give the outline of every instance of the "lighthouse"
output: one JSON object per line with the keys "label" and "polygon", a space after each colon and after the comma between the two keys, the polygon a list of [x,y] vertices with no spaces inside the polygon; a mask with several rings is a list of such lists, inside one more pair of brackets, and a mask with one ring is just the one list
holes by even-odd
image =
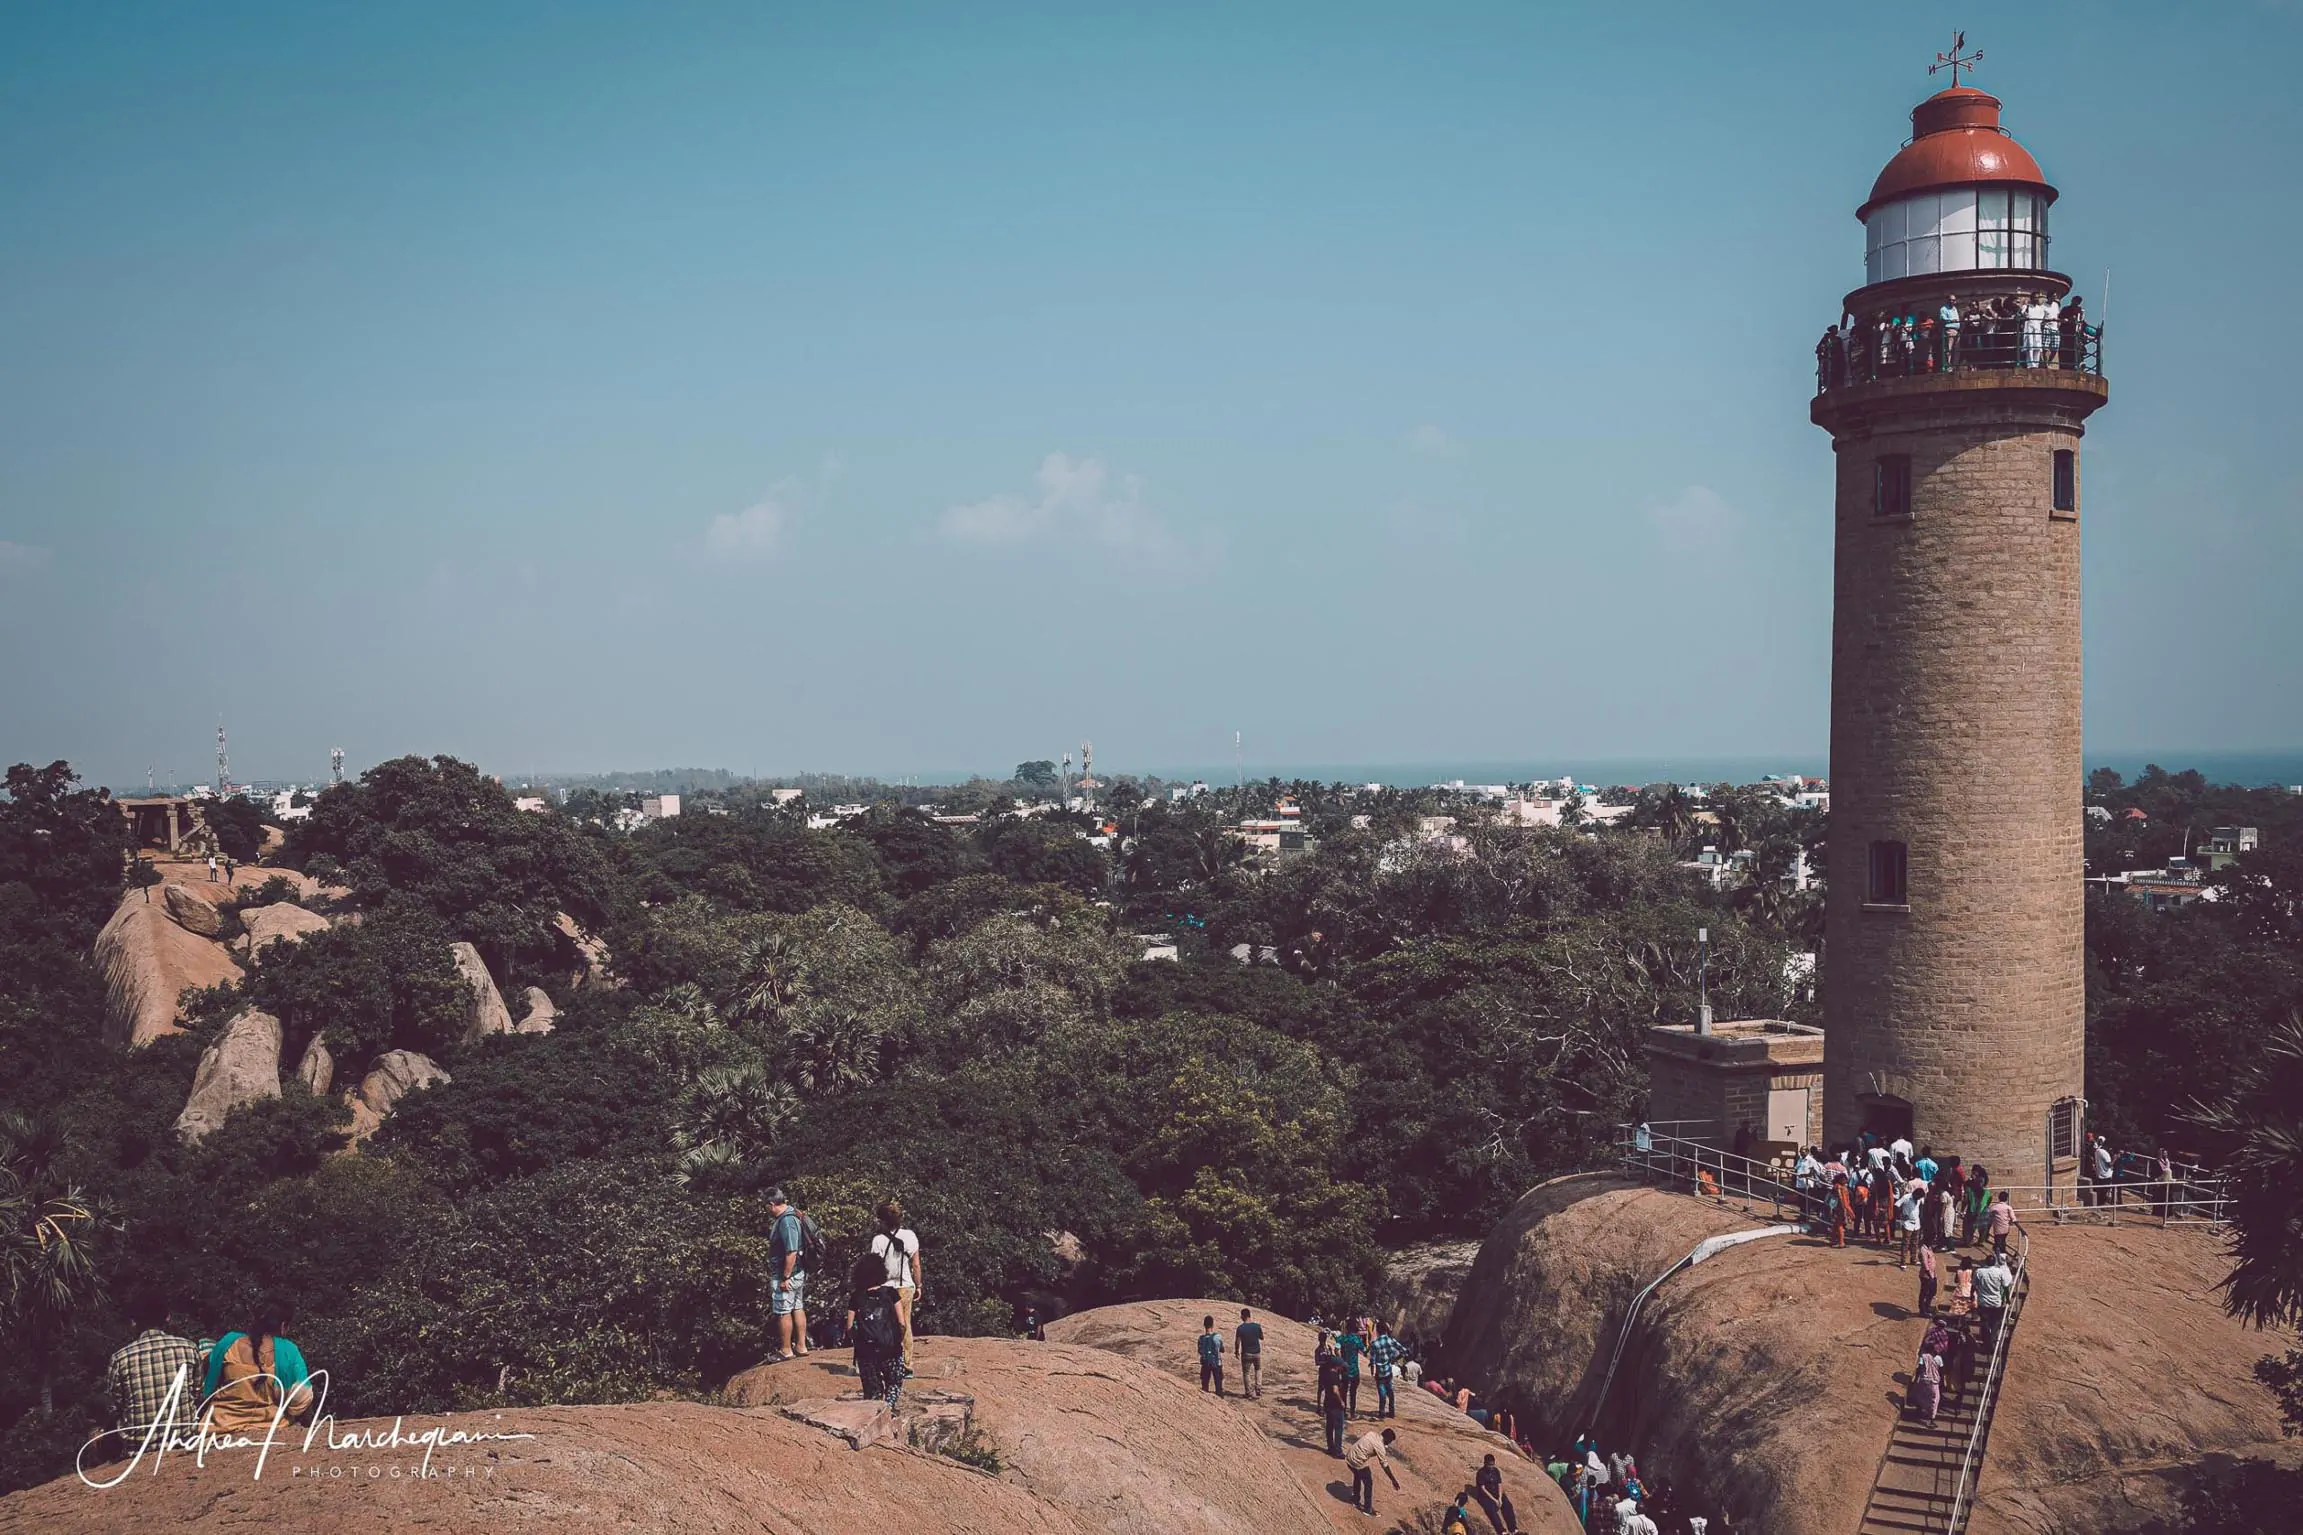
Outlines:
{"label": "lighthouse", "polygon": [[2059,194],[2032,155],[2001,126],[2001,101],[1956,79],[1911,110],[1912,139],[1889,160],[1856,212],[1864,231],[1864,278],[1820,343],[1812,421],[1830,433],[1836,458],[1824,1066],[1824,1134],[1837,1147],[1866,1127],[1987,1166],[1995,1186],[2034,1187],[2073,1177],[2084,1108],[2081,620],[2082,442],[2086,420],[2107,398],[2100,327],[2053,265],[2049,216]]}

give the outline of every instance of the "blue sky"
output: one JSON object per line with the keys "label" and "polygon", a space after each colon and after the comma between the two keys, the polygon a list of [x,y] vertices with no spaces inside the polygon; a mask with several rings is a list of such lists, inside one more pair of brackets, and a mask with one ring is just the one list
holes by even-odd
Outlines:
{"label": "blue sky", "polygon": [[2054,251],[2098,314],[2108,267],[2111,401],[2088,435],[2086,558],[2090,745],[2244,748],[2303,745],[2303,472],[2297,469],[2296,153],[2303,148],[2303,13],[2291,5],[2006,7],[1988,25],[1937,7],[1161,6],[590,6],[13,6],[0,13],[0,639],[0,756],[78,761],[99,779],[202,775],[222,715],[242,775],[316,777],[337,744],[356,766],[407,750],[457,752],[505,773],[655,765],[905,773],[1006,766],[1088,736],[1115,766],[1224,762],[1237,728],[1259,764],[1820,753],[1828,688],[1831,451],[1806,416],[1813,338],[1862,275],[1861,201],[1955,24],[1969,24],[2010,125],[2059,185]]}

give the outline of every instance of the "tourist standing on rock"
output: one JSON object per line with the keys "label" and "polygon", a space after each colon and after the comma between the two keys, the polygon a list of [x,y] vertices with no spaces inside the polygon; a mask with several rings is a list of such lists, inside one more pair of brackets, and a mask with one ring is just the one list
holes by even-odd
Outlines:
{"label": "tourist standing on rock", "polygon": [[883,1398],[892,1411],[897,1405],[907,1367],[903,1355],[903,1328],[896,1312],[895,1294],[887,1287],[885,1265],[878,1256],[868,1251],[859,1254],[849,1276],[849,1307],[846,1320],[864,1398]]}
{"label": "tourist standing on rock", "polygon": [[1337,1340],[1337,1353],[1343,1375],[1343,1388],[1348,1415],[1357,1417],[1357,1394],[1361,1372],[1361,1361],[1367,1350],[1367,1342],[1354,1326],[1344,1331]]}
{"label": "tourist standing on rock", "polygon": [[1234,1345],[1239,1365],[1239,1385],[1243,1398],[1261,1398],[1260,1375],[1260,1360],[1264,1331],[1260,1323],[1253,1321],[1249,1308],[1242,1308],[1234,1334]]}
{"label": "tourist standing on rock", "polygon": [[1225,1341],[1212,1315],[1203,1317],[1203,1331],[1196,1342],[1200,1366],[1200,1388],[1204,1394],[1211,1389],[1220,1399],[1224,1394],[1223,1378],[1225,1354]]}
{"label": "tourist standing on rock", "polygon": [[1380,1320],[1376,1323],[1376,1335],[1368,1349],[1373,1366],[1377,1395],[1377,1417],[1382,1418],[1396,1417],[1396,1388],[1399,1363],[1405,1351],[1403,1345],[1392,1333],[1388,1323]]}
{"label": "tourist standing on rock", "polygon": [[872,1238],[871,1251],[882,1259],[887,1273],[886,1284],[896,1297],[896,1312],[904,1328],[903,1354],[908,1369],[913,1355],[913,1318],[921,1287],[920,1241],[916,1233],[903,1225],[903,1211],[893,1199],[881,1203],[876,1212],[880,1229]]}
{"label": "tourist standing on rock", "polygon": [[1402,1489],[1389,1464],[1389,1452],[1397,1437],[1396,1430],[1387,1428],[1377,1432],[1372,1431],[1353,1441],[1345,1450],[1344,1459],[1352,1474],[1352,1497],[1355,1507],[1370,1515],[1375,1514],[1373,1471],[1380,1467],[1396,1492]]}
{"label": "tourist standing on rock", "polygon": [[1905,1268],[1916,1260],[1920,1243],[1921,1205],[1926,1196],[1927,1184],[1913,1178],[1901,1190],[1895,1206],[1896,1225],[1899,1233],[1898,1268]]}
{"label": "tourist standing on rock", "polygon": [[213,854],[209,854],[206,860],[208,878],[209,882],[216,882],[219,877],[218,858]]}
{"label": "tourist standing on rock", "polygon": [[1346,1414],[1340,1367],[1331,1360],[1323,1357],[1319,1376],[1318,1399],[1326,1435],[1328,1454],[1341,1458],[1345,1452],[1344,1441]]}
{"label": "tourist standing on rock", "polygon": [[772,1220],[769,1243],[772,1278],[771,1311],[776,1319],[778,1332],[777,1351],[767,1362],[778,1362],[808,1353],[806,1287],[809,1277],[804,1266],[805,1235],[801,1219],[780,1186],[769,1189],[767,1197]]}
{"label": "tourist standing on rock", "polygon": [[[192,1341],[167,1331],[168,1307],[164,1296],[149,1291],[131,1298],[129,1320],[139,1328],[137,1336],[111,1356],[106,1371],[106,1386],[120,1449],[142,1443],[156,1423],[163,1437],[180,1429],[188,1430],[197,1420],[201,1386],[198,1351]],[[167,1411],[172,1391],[177,1398],[172,1411]]]}

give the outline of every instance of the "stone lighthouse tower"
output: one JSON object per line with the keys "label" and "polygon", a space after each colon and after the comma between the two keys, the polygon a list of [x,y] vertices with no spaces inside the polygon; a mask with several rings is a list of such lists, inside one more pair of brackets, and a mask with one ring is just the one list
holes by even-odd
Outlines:
{"label": "stone lighthouse tower", "polygon": [[1866,231],[1866,277],[1821,345],[1812,420],[1831,433],[1837,459],[1826,974],[1825,1120],[1833,1146],[1870,1126],[1986,1165],[1998,1186],[2068,1181],[2076,1160],[2083,1087],[2083,898],[2079,463],[2085,419],[2106,400],[2099,333],[2050,262],[2049,212],[2058,195],[2033,157],[2001,128],[1998,99],[1958,83],[1913,108],[1913,137],[1883,169],[1857,214]]}

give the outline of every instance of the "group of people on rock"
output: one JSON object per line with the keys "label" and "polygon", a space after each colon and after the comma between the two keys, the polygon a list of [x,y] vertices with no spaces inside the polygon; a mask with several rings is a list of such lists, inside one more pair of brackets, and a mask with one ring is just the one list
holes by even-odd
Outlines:
{"label": "group of people on rock", "polygon": [[2075,294],[2064,300],[2048,289],[1967,298],[1946,293],[1937,304],[1844,317],[1828,328],[1817,347],[1819,389],[1823,391],[1885,377],[1952,372],[1962,367],[2087,368],[2101,331],[2087,322],[2082,298]]}
{"label": "group of people on rock", "polygon": [[812,1267],[827,1263],[827,1248],[812,1218],[778,1187],[768,1190],[771,1285],[770,1308],[778,1328],[777,1349],[765,1361],[771,1364],[808,1355],[814,1347],[851,1346],[865,1397],[882,1397],[892,1409],[897,1406],[903,1381],[913,1373],[913,1315],[921,1294],[922,1264],[919,1235],[904,1223],[904,1212],[896,1200],[883,1201],[875,1211],[876,1229],[848,1268],[842,1309],[811,1327],[807,1306]]}
{"label": "group of people on rock", "polygon": [[244,1328],[194,1340],[171,1331],[168,1298],[154,1292],[130,1298],[127,1312],[138,1334],[109,1357],[105,1384],[113,1421],[96,1437],[99,1448],[111,1455],[133,1454],[150,1437],[188,1436],[203,1431],[219,1436],[262,1435],[277,1422],[303,1421],[318,1400],[310,1384],[312,1373],[299,1347],[285,1335],[284,1319],[275,1309],[257,1313]]}

